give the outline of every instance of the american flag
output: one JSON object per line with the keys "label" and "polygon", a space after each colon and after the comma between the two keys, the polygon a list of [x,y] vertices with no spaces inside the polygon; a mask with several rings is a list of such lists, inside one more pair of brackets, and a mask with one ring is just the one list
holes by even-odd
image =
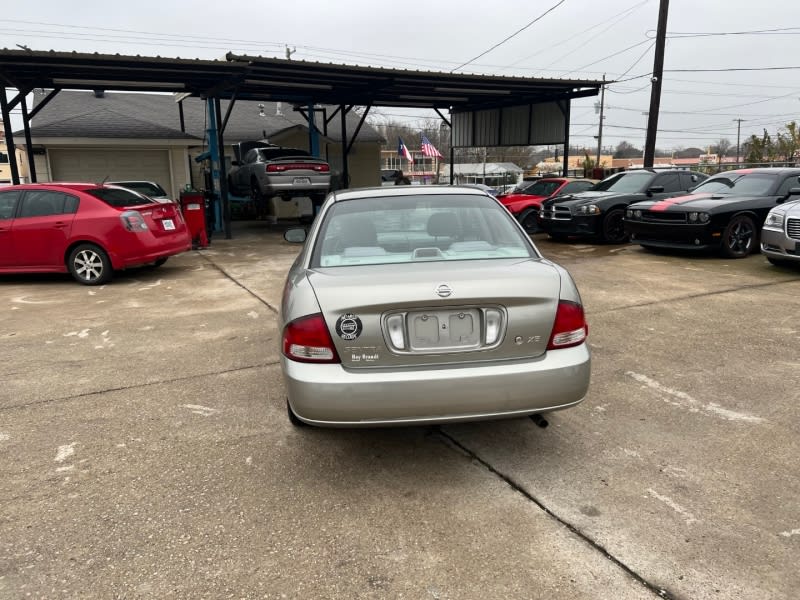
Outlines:
{"label": "american flag", "polygon": [[425,135],[422,135],[421,140],[421,151],[424,156],[430,157],[434,157],[443,158],[442,154],[437,150]]}
{"label": "american flag", "polygon": [[414,163],[413,158],[410,152],[403,142],[402,138],[398,138],[399,140],[398,150],[398,154],[402,157],[406,158],[409,162]]}

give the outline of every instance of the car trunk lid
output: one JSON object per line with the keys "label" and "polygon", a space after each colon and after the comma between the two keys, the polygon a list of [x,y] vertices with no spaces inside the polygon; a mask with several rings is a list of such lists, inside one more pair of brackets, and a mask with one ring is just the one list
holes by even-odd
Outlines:
{"label": "car trunk lid", "polygon": [[547,261],[540,259],[504,259],[454,262],[446,265],[441,262],[326,268],[309,270],[308,278],[315,292],[337,351],[345,368],[412,366],[537,357],[545,352],[556,314],[561,282],[557,270]]}

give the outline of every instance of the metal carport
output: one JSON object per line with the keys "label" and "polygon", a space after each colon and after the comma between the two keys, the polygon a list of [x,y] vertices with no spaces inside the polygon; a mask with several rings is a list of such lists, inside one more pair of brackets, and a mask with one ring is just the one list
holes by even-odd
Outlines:
{"label": "metal carport", "polygon": [[[0,51],[0,77],[4,85],[0,101],[13,182],[20,183],[10,111],[20,105],[31,180],[36,181],[29,123],[61,89],[169,92],[198,96],[209,101],[211,120],[218,124],[216,145],[220,152],[214,172],[221,196],[226,237],[230,237],[230,212],[224,168],[223,137],[230,111],[237,99],[285,101],[306,108],[313,154],[316,127],[313,113],[317,105],[335,105],[333,113],[324,115],[323,130],[339,115],[342,130],[343,182],[348,183],[348,153],[372,106],[410,107],[434,109],[451,128],[453,146],[497,146],[561,143],[568,149],[571,99],[596,95],[604,82],[594,81],[511,77],[392,69],[289,60],[227,54],[226,61],[6,49]],[[366,106],[356,130],[348,137],[345,117],[356,106]],[[52,89],[49,95],[29,112],[25,98],[34,88]],[[230,100],[226,114],[221,114],[220,99]],[[5,88],[15,88],[16,94],[9,98]],[[566,173],[568,152],[563,153]],[[441,111],[448,110],[450,119]]]}

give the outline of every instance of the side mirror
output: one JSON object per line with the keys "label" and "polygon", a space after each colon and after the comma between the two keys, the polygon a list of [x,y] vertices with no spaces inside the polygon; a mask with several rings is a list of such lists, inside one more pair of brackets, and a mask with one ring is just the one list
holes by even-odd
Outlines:
{"label": "side mirror", "polygon": [[651,187],[647,189],[647,194],[648,196],[652,196],[652,194],[661,193],[665,192],[664,191],[664,186],[651,186]]}
{"label": "side mirror", "polygon": [[301,243],[305,242],[307,235],[306,230],[302,228],[293,228],[287,230],[284,234],[284,238],[287,242],[294,243]]}

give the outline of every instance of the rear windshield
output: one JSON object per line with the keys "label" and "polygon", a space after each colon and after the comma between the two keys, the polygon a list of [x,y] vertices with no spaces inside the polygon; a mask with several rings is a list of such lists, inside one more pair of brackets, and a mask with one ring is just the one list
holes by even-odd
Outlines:
{"label": "rear windshield", "polygon": [[148,196],[166,196],[165,190],[156,184],[148,182],[119,182],[115,184],[135,191]]}
{"label": "rear windshield", "polygon": [[509,213],[493,199],[480,195],[425,195],[397,197],[379,197],[341,202],[333,205],[327,212],[318,235],[312,258],[312,268],[431,261],[475,260],[537,257],[529,240],[520,230]]}
{"label": "rear windshield", "polygon": [[736,173],[729,173],[724,175],[718,175],[707,180],[695,188],[692,193],[708,193],[738,195],[767,195],[776,181],[776,176],[772,174],[762,173],[750,173],[746,174]]}
{"label": "rear windshield", "polygon": [[84,191],[86,193],[99,199],[111,206],[120,208],[124,207],[151,204],[155,202],[146,197],[126,189],[118,188],[97,188]]}
{"label": "rear windshield", "polygon": [[308,152],[304,150],[291,148],[268,148],[266,149],[259,149],[258,152],[261,160],[264,161],[279,158],[289,157],[310,156]]}

